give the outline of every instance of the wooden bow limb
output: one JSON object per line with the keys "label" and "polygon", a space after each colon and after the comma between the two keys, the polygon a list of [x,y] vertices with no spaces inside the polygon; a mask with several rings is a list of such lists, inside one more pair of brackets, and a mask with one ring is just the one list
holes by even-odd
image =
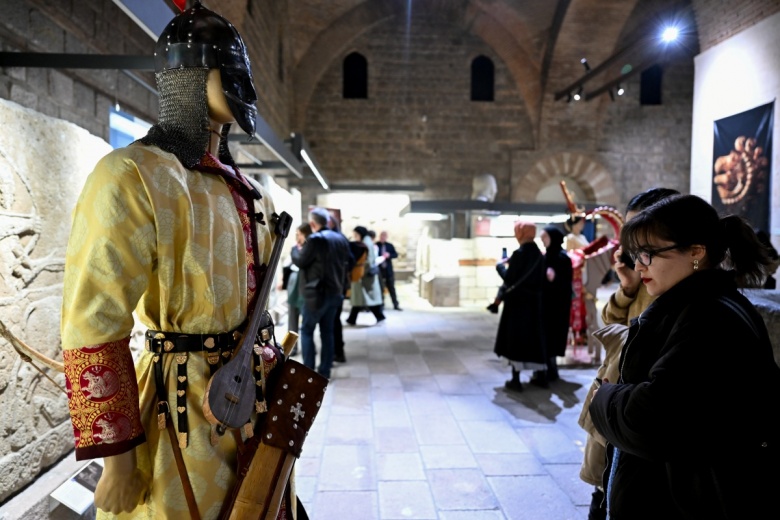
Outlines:
{"label": "wooden bow limb", "polygon": [[34,360],[44,365],[55,372],[64,373],[64,366],[63,362],[52,359],[29,346],[23,341],[13,334],[7,326],[0,319],[0,335],[7,340],[25,362],[29,363],[45,377],[66,394],[68,393],[62,386],[52,379],[49,375],[33,362]]}

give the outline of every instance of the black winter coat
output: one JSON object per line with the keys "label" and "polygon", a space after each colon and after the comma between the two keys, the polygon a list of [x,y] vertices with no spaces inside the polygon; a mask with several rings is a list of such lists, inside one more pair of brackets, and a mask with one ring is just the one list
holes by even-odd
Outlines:
{"label": "black winter coat", "polygon": [[694,273],[657,298],[638,318],[634,319],[620,359],[621,383],[602,385],[589,408],[595,427],[620,451],[609,502],[611,520],[662,520],[779,519],[776,495],[780,488],[780,375],[764,322],[751,303],[737,289],[732,274],[718,269]]}
{"label": "black winter coat", "polygon": [[504,279],[504,285],[509,288],[522,279],[518,287],[503,295],[503,309],[499,323],[494,351],[497,355],[514,361],[546,364],[546,359],[542,318],[542,285],[545,279],[545,268],[542,254],[535,242],[531,241],[522,245],[511,255]]}
{"label": "black winter coat", "polygon": [[324,295],[344,294],[347,273],[354,264],[354,259],[351,254],[348,241],[342,234],[328,229],[324,229],[310,235],[304,245],[298,258],[293,258],[293,263],[300,268],[299,277],[299,289],[304,300],[304,304],[310,309],[315,309],[321,304]]}
{"label": "black winter coat", "polygon": [[558,249],[545,252],[545,269],[552,268],[556,274],[552,282],[545,277],[543,288],[543,316],[546,340],[547,357],[558,356],[564,356],[568,341],[572,300],[572,289],[573,269],[571,259],[564,251]]}

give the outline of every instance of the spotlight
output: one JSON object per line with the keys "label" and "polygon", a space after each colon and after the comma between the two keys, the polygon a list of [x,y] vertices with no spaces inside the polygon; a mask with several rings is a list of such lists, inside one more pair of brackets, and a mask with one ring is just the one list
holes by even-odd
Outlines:
{"label": "spotlight", "polygon": [[625,89],[619,84],[617,86],[617,95],[621,96],[625,93]]}
{"label": "spotlight", "polygon": [[582,97],[583,89],[583,88],[584,87],[580,86],[577,92],[574,94],[573,99],[576,101],[580,101]]}
{"label": "spotlight", "polygon": [[591,69],[591,68],[586,58],[583,58],[580,60],[585,70],[589,72]]}
{"label": "spotlight", "polygon": [[679,29],[675,27],[671,26],[664,29],[662,33],[662,40],[668,43],[673,41],[677,39],[679,35]]}

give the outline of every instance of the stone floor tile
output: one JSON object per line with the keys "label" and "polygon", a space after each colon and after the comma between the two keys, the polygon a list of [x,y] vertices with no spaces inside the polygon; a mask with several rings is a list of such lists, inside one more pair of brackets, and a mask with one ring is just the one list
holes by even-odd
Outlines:
{"label": "stone floor tile", "polygon": [[426,391],[406,390],[406,399],[409,411],[411,416],[422,415],[436,415],[450,412],[446,399],[437,391]]}
{"label": "stone floor tile", "polygon": [[436,351],[424,352],[422,356],[431,373],[446,375],[460,375],[468,373],[467,369],[453,351],[448,350]]}
{"label": "stone floor tile", "polygon": [[387,428],[377,427],[374,430],[374,449],[378,453],[419,452],[419,447],[414,429],[411,426],[406,428],[396,427],[391,427]]}
{"label": "stone floor tile", "polygon": [[[537,457],[543,464],[554,463],[581,463],[583,456],[582,443],[577,443],[567,435],[561,432],[559,428],[552,425],[529,428],[516,428],[515,431],[525,444]],[[580,430],[580,439],[584,442],[586,435],[585,430]]]}
{"label": "stone floor tile", "polygon": [[307,508],[310,519],[320,520],[343,520],[347,519],[360,520],[378,520],[379,516],[377,492],[373,491],[356,491],[344,492],[335,491],[318,494],[310,512]]}
{"label": "stone floor tile", "polygon": [[439,520],[506,520],[504,515],[500,510],[496,509],[494,510],[482,510],[460,511],[439,511]]}
{"label": "stone floor tile", "polygon": [[409,427],[412,425],[407,405],[405,400],[395,401],[379,401],[375,400],[373,404],[373,423],[375,427]]}
{"label": "stone floor tile", "polygon": [[432,469],[473,468],[478,467],[477,461],[468,446],[464,445],[448,445],[444,446],[438,445],[425,445],[419,447],[423,462],[426,469]]}
{"label": "stone floor tile", "polygon": [[443,394],[453,394],[458,395],[469,394],[473,394],[477,395],[482,393],[482,392],[479,386],[474,384],[474,381],[467,375],[455,375],[441,374],[443,375],[434,374],[434,378],[439,386]]}
{"label": "stone floor tile", "polygon": [[500,408],[493,406],[489,397],[485,395],[447,395],[445,399],[454,417],[460,421],[472,421],[476,420],[491,421],[502,421],[506,419],[505,412]]}
{"label": "stone floor tile", "polygon": [[407,376],[401,377],[403,388],[406,392],[426,392],[439,393],[440,389],[436,381],[428,375],[424,376]]}
{"label": "stone floor tile", "polygon": [[413,480],[425,480],[426,476],[419,453],[381,453],[376,455],[377,475],[377,480],[382,481]]}
{"label": "stone floor tile", "polygon": [[373,423],[371,414],[362,414],[360,415],[349,415],[333,416],[328,425],[327,429],[326,444],[370,444],[373,440]]}
{"label": "stone floor tile", "polygon": [[513,428],[502,421],[460,421],[459,425],[469,445],[474,453],[525,453],[529,451],[529,448]]}
{"label": "stone floor tile", "polygon": [[418,354],[404,354],[395,356],[397,367],[397,373],[401,376],[428,376],[431,372],[423,357]]}
{"label": "stone floor tile", "polygon": [[452,445],[467,444],[457,423],[451,415],[417,415],[411,417],[419,445]]}
{"label": "stone floor tile", "polygon": [[398,374],[375,374],[370,376],[370,385],[373,390],[381,388],[393,388],[402,389],[402,384],[401,379]]}
{"label": "stone floor tile", "polygon": [[428,483],[424,481],[379,481],[378,486],[380,520],[400,520],[404,519],[417,520],[434,520],[438,518]]}
{"label": "stone floor tile", "polygon": [[501,508],[508,520],[586,520],[587,514],[582,516],[583,511],[575,505],[568,495],[563,492],[550,476],[521,476],[509,477],[486,477],[498,500]]}
{"label": "stone floor tile", "polygon": [[487,476],[514,476],[547,475],[548,473],[544,466],[531,452],[526,453],[475,453],[474,456],[483,472]]}
{"label": "stone floor tile", "polygon": [[438,510],[474,510],[498,508],[499,504],[483,474],[477,469],[440,469],[440,470],[427,470],[428,481],[436,506]]}
{"label": "stone floor tile", "polygon": [[347,490],[358,491],[370,491],[376,489],[376,483],[373,451],[371,447],[366,445],[329,445],[323,451],[320,478],[318,484],[318,491],[343,491]]}

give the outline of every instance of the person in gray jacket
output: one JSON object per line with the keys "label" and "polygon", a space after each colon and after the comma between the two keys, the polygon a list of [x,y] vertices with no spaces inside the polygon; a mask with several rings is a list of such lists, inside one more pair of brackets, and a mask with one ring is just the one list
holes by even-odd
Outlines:
{"label": "person in gray jacket", "polygon": [[355,240],[363,242],[369,250],[366,258],[363,277],[359,280],[351,282],[350,301],[352,306],[349,317],[346,321],[349,325],[356,325],[357,316],[362,309],[367,308],[374,314],[378,324],[386,320],[382,310],[383,297],[379,279],[379,269],[376,264],[376,249],[367,229],[362,226],[357,226],[353,231]]}

